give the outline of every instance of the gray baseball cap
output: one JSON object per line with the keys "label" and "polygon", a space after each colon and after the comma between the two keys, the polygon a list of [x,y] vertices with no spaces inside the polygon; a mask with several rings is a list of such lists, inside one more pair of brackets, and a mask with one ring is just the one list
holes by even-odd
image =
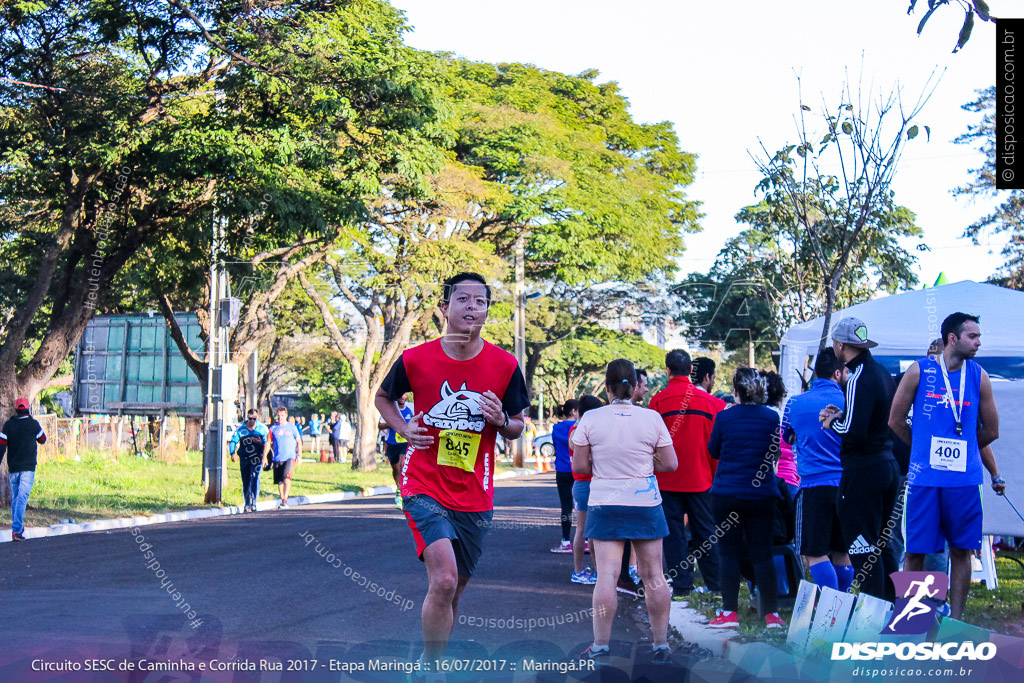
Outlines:
{"label": "gray baseball cap", "polygon": [[878,343],[868,338],[868,329],[864,322],[859,319],[852,317],[848,317],[839,321],[834,327],[832,331],[832,339],[841,343],[860,348],[871,348],[876,347]]}

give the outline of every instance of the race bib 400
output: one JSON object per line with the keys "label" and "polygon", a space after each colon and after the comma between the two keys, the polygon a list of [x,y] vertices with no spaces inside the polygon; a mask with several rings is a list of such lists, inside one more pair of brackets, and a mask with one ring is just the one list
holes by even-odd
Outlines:
{"label": "race bib 400", "polygon": [[962,439],[948,438],[933,436],[931,442],[930,463],[931,469],[958,472],[965,472],[967,465],[967,441]]}
{"label": "race bib 400", "polygon": [[472,433],[455,430],[442,430],[438,436],[438,464],[455,467],[471,472],[475,470],[481,437],[479,433]]}

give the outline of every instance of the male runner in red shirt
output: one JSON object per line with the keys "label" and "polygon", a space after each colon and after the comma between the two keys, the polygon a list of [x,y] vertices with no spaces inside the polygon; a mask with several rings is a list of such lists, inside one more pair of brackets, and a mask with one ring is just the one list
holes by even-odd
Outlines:
{"label": "male runner in red shirt", "polygon": [[[480,338],[492,295],[482,275],[464,272],[445,281],[440,308],[447,322],[445,336],[405,351],[395,363],[375,396],[375,405],[387,424],[410,443],[400,469],[403,507],[416,543],[418,556],[426,565],[429,587],[421,609],[424,644],[423,660],[428,662],[443,655],[455,620],[459,599],[476,566],[493,512],[494,441],[499,432],[506,441],[519,437],[524,427],[523,411],[530,406],[526,383],[513,355]],[[407,424],[393,403],[406,391],[415,394],[419,411]]]}

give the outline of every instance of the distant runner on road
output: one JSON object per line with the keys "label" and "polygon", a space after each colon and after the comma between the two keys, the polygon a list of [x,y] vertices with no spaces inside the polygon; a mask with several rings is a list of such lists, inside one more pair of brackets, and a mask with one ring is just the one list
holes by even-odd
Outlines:
{"label": "distant runner on road", "polygon": [[[406,452],[409,444],[404,438],[388,425],[386,421],[381,420],[378,425],[380,431],[387,430],[385,441],[385,456],[391,465],[393,477],[397,488],[395,496],[396,508],[402,509],[400,486],[400,463]],[[413,408],[407,404],[406,394],[402,394],[395,404],[406,423],[413,417]]]}
{"label": "distant runner on road", "polygon": [[302,439],[298,427],[292,422],[288,421],[288,410],[283,406],[277,409],[277,422],[269,428],[269,435],[263,454],[264,464],[267,464],[268,455],[273,451],[273,471],[274,483],[278,485],[281,499],[280,509],[288,509],[288,499],[293,469],[302,451]]}
{"label": "distant runner on road", "polygon": [[[493,513],[495,435],[499,434],[508,441],[519,437],[524,427],[523,411],[530,406],[526,383],[514,356],[479,337],[491,302],[491,291],[483,277],[474,273],[461,273],[444,282],[440,309],[448,324],[444,337],[408,350],[396,361],[375,397],[375,405],[387,424],[411,444],[402,460],[400,484],[404,510],[416,544],[417,555],[427,566],[428,589],[422,605],[423,658],[428,663],[444,654],[452,630],[460,597],[475,569]],[[413,393],[421,410],[407,423],[394,403],[406,392]]]}

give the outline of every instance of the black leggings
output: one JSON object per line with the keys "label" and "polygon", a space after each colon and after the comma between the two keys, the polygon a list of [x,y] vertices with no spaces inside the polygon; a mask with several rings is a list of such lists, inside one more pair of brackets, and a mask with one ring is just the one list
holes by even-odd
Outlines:
{"label": "black leggings", "polygon": [[563,540],[571,540],[571,536],[573,503],[572,490],[574,482],[574,478],[572,472],[562,472],[556,472],[556,484],[560,502],[561,512],[561,527]]}
{"label": "black leggings", "polygon": [[756,583],[765,613],[777,612],[777,591],[776,574],[772,554],[773,526],[776,502],[774,497],[754,500],[742,499],[727,495],[712,494],[712,507],[716,528],[722,535],[718,545],[720,580],[724,611],[737,611],[741,561],[746,558],[753,564]]}

